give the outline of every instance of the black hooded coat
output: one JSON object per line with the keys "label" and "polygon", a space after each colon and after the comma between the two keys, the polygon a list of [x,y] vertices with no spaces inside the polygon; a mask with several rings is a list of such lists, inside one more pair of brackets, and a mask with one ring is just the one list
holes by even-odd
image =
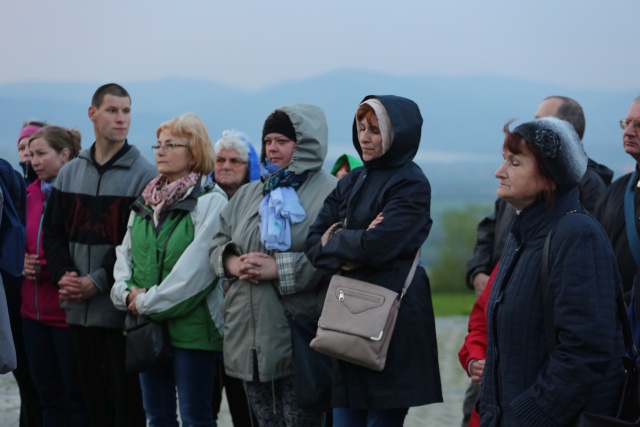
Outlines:
{"label": "black hooded coat", "polygon": [[[418,106],[411,100],[394,96],[370,96],[364,99],[376,98],[383,104],[389,116],[393,134],[392,142],[386,153],[351,172],[339,182],[337,187],[327,198],[321,211],[309,232],[305,252],[314,265],[331,273],[337,272],[342,261],[350,261],[360,264],[358,268],[343,272],[345,276],[373,283],[399,292],[403,286],[415,255],[426,239],[431,228],[430,207],[431,190],[429,182],[419,166],[413,162],[420,143],[422,120]],[[400,308],[384,370],[379,372],[341,361],[334,365],[332,406],[354,409],[386,409],[411,407],[442,401],[434,316],[428,277],[424,269],[419,266]],[[321,236],[333,224],[340,221],[346,223],[346,229],[336,234],[322,247]],[[357,122],[353,121],[353,145],[362,158],[358,135]],[[374,229],[367,230],[370,223],[382,211],[384,218]]]}

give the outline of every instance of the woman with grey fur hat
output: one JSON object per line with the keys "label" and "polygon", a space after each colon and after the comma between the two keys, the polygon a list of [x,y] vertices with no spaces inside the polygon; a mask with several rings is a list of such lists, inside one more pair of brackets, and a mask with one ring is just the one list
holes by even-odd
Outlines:
{"label": "woman with grey fur hat", "polygon": [[[614,253],[608,239],[597,222],[582,206],[577,185],[587,166],[587,158],[580,140],[570,124],[555,118],[544,118],[520,124],[511,132],[508,124],[504,126],[503,163],[494,174],[500,181],[497,195],[515,207],[517,214],[513,220],[487,307],[488,347],[479,400],[482,426],[570,426],[581,412],[610,415],[614,413],[624,373],[622,365],[623,342],[620,322],[616,308],[616,292],[621,286]],[[549,270],[546,293],[541,294],[541,264],[546,236],[553,230],[549,251]],[[544,316],[552,321],[550,330],[555,332],[548,344]]]}

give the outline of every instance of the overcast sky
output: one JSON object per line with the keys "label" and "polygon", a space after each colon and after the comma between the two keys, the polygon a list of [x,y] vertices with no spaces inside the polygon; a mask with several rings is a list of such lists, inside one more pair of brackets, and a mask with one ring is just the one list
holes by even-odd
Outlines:
{"label": "overcast sky", "polygon": [[321,1],[289,0],[284,1],[200,0],[189,1],[147,0],[85,1],[75,0],[0,0],[0,83],[37,80],[42,81],[126,82],[176,77],[207,79],[248,89],[258,89],[277,82],[311,77],[342,69],[363,69],[396,75],[435,75],[440,76],[493,75],[572,86],[577,88],[640,89],[640,0],[485,0],[411,0],[325,0]]}

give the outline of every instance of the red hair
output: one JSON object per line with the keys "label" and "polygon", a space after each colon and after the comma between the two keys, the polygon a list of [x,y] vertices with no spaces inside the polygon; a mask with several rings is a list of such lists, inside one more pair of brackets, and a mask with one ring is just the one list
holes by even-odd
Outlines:
{"label": "red hair", "polygon": [[523,136],[519,134],[511,132],[509,126],[513,121],[513,119],[504,125],[503,129],[505,136],[503,146],[503,150],[507,150],[514,154],[527,154],[531,153],[534,157],[539,175],[543,182],[543,188],[537,197],[537,200],[545,200],[547,208],[551,209],[555,203],[555,192],[556,186],[551,174],[547,171],[542,162],[541,152],[535,147],[527,143]]}
{"label": "red hair", "polygon": [[363,119],[366,120],[369,125],[378,125],[378,119],[374,110],[370,105],[366,103],[362,103],[358,108],[356,114],[356,120],[359,124]]}

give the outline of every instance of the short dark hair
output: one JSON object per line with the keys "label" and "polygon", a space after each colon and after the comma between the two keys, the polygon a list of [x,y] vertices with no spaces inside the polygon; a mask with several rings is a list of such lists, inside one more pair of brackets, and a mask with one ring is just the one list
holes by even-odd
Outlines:
{"label": "short dark hair", "polygon": [[118,97],[127,97],[131,102],[131,98],[128,92],[121,86],[115,83],[109,83],[99,87],[96,91],[93,96],[91,105],[96,108],[100,108],[104,100],[105,95],[110,95]]}
{"label": "short dark hair", "polygon": [[563,96],[550,96],[544,99],[546,100],[553,99],[560,99],[562,102],[554,116],[568,122],[574,127],[574,128],[580,139],[582,140],[586,126],[584,113],[582,107],[578,102],[571,98]]}

